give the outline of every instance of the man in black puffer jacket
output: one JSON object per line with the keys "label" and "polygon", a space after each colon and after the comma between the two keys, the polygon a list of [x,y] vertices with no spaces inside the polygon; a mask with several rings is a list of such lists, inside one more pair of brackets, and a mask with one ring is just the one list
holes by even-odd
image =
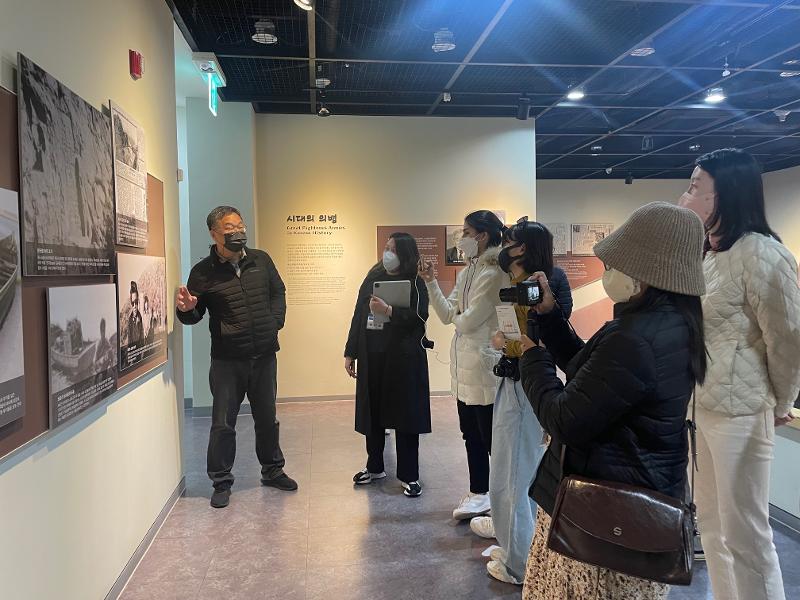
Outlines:
{"label": "man in black puffer jacket", "polygon": [[214,243],[207,257],[193,267],[186,287],[180,287],[177,299],[177,317],[183,324],[192,325],[201,321],[207,309],[210,315],[211,361],[209,380],[213,398],[212,423],[207,456],[207,470],[215,488],[210,504],[216,508],[227,507],[234,478],[231,472],[236,451],[235,426],[240,406],[246,394],[250,402],[255,426],[257,456],[262,466],[262,484],[287,491],[296,490],[298,485],[283,472],[285,462],[279,443],[279,424],[276,413],[278,331],[284,326],[286,310],[285,287],[271,258],[263,251],[246,247],[246,228],[238,209],[228,206],[220,206],[211,211],[206,221]]}

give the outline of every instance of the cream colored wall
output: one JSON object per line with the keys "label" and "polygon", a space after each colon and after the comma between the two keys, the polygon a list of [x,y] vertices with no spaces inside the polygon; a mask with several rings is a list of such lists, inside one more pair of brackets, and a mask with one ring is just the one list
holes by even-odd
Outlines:
{"label": "cream colored wall", "polygon": [[[796,258],[800,258],[800,167],[769,173],[764,176],[766,208],[770,224],[782,238],[784,243],[792,252]],[[775,453],[772,472],[771,503],[800,519],[800,430],[782,426],[777,431]]]}
{"label": "cream colored wall", "polygon": [[[376,225],[459,224],[466,213],[478,209],[505,209],[509,219],[536,214],[534,129],[532,122],[494,119],[447,119],[425,118],[280,116],[256,115],[256,156],[258,245],[271,253],[281,271],[286,274],[287,255],[284,249],[286,220],[289,214],[337,212],[340,224],[348,227],[346,239],[347,282],[344,300],[333,305],[307,308],[290,306],[281,340],[282,350],[279,356],[279,397],[347,395],[355,391],[343,368],[343,351],[357,290],[367,270],[376,260]],[[437,358],[429,352],[432,391],[449,390],[449,343],[453,330],[431,315],[428,334],[436,343]]]}
{"label": "cream colored wall", "polygon": [[[627,185],[621,180],[541,180],[537,182],[537,220],[546,223],[612,223],[618,228],[634,210],[645,204],[656,201],[675,202],[687,187],[687,180],[651,180],[643,179],[634,181],[633,185]],[[576,310],[606,298],[602,283],[598,281],[573,291],[574,302]]]}
{"label": "cream colored wall", "polygon": [[[180,445],[182,382],[180,329],[175,331],[170,317],[169,364],[80,418],[76,423],[0,464],[0,576],[3,598],[18,600],[83,600],[104,598],[181,478]],[[146,131],[148,170],[164,182],[168,293],[173,294],[180,276],[179,220],[177,203],[175,97],[172,18],[163,0],[72,0],[63,3],[50,0],[0,0],[0,84],[14,88],[13,69],[17,51],[23,52],[97,108],[112,98],[139,120]],[[135,83],[128,74],[128,48],[140,50],[146,59],[145,78]]]}

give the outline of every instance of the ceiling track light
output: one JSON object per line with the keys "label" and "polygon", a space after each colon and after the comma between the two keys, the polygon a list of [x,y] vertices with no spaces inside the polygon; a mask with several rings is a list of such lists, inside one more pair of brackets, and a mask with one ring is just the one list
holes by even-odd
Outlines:
{"label": "ceiling track light", "polygon": [[777,109],[773,111],[773,112],[780,122],[782,123],[786,122],[786,121],[788,117],[791,113],[791,111],[783,109]]}
{"label": "ceiling track light", "polygon": [[572,101],[579,101],[585,98],[586,94],[582,88],[572,88],[567,92],[566,96],[567,100]]}
{"label": "ceiling track light", "polygon": [[708,90],[705,98],[705,102],[711,104],[717,104],[723,102],[726,98],[723,88],[719,87],[715,87]]}
{"label": "ceiling track light", "polygon": [[648,46],[645,46],[634,49],[628,54],[633,57],[645,57],[650,56],[655,53],[655,48]]}
{"label": "ceiling track light", "polygon": [[452,99],[451,93],[449,92],[443,92],[442,97],[442,101],[445,103],[450,103]]}
{"label": "ceiling track light", "polygon": [[456,48],[454,33],[447,28],[442,28],[434,33],[434,42],[432,46],[433,51],[437,53],[451,51]]}
{"label": "ceiling track light", "polygon": [[654,150],[654,141],[652,136],[643,136],[642,141],[641,150],[644,152],[648,152]]}
{"label": "ceiling track light", "polygon": [[603,150],[603,146],[599,144],[595,144],[597,145],[592,145],[591,148],[590,148],[592,152],[599,152]]}
{"label": "ceiling track light", "polygon": [[625,179],[625,184],[628,185],[632,185],[633,183],[633,177],[631,172],[628,172]]}
{"label": "ceiling track light", "polygon": [[313,0],[293,0],[295,5],[304,10],[309,11],[313,10]]}
{"label": "ceiling track light", "polygon": [[699,144],[693,144],[689,146],[689,150],[693,152],[696,152],[700,150],[701,149],[701,145]]}
{"label": "ceiling track light", "polygon": [[327,77],[325,77],[323,72],[323,68],[320,63],[317,67],[317,75],[315,81],[315,88],[324,90],[331,84],[331,80]]}
{"label": "ceiling track light", "polygon": [[800,76],[800,71],[783,71],[779,74],[781,78],[788,78]]}
{"label": "ceiling track light", "polygon": [[273,22],[268,20],[260,20],[255,23],[255,32],[250,38],[255,42],[261,44],[265,44],[269,45],[278,43],[278,39],[275,33],[275,26]]}
{"label": "ceiling track light", "polygon": [[791,60],[787,60],[782,63],[785,67],[786,66],[800,65],[800,59],[789,59]]}
{"label": "ceiling track light", "polygon": [[724,67],[723,65],[722,77],[727,77],[731,75],[731,70],[730,72],[728,61],[726,56],[725,60]]}

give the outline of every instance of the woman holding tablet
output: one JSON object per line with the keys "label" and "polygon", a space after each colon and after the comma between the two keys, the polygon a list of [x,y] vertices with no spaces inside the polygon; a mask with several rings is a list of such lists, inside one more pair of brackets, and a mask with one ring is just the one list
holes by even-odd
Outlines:
{"label": "woman holding tablet", "polygon": [[[353,480],[356,485],[364,485],[385,477],[383,454],[386,428],[395,429],[397,461],[397,478],[401,481],[405,496],[418,497],[422,490],[419,481],[418,457],[419,433],[431,433],[431,422],[428,366],[425,351],[425,326],[428,316],[428,295],[426,287],[417,277],[420,256],[415,239],[407,233],[393,233],[386,244],[382,260],[369,271],[359,291],[345,351],[345,369],[350,377],[357,379],[355,430],[366,436],[367,460],[366,468],[355,475]],[[396,296],[404,288],[407,296],[391,305],[381,297]]]}

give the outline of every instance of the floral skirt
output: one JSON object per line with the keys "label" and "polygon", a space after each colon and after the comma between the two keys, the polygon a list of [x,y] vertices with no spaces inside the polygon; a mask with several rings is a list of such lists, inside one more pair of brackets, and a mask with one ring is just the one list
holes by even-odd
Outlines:
{"label": "floral skirt", "polygon": [[536,522],[536,528],[528,560],[522,598],[526,600],[666,600],[669,590],[667,585],[636,578],[576,561],[551,551],[547,546],[547,539],[551,521],[550,516],[539,507]]}

